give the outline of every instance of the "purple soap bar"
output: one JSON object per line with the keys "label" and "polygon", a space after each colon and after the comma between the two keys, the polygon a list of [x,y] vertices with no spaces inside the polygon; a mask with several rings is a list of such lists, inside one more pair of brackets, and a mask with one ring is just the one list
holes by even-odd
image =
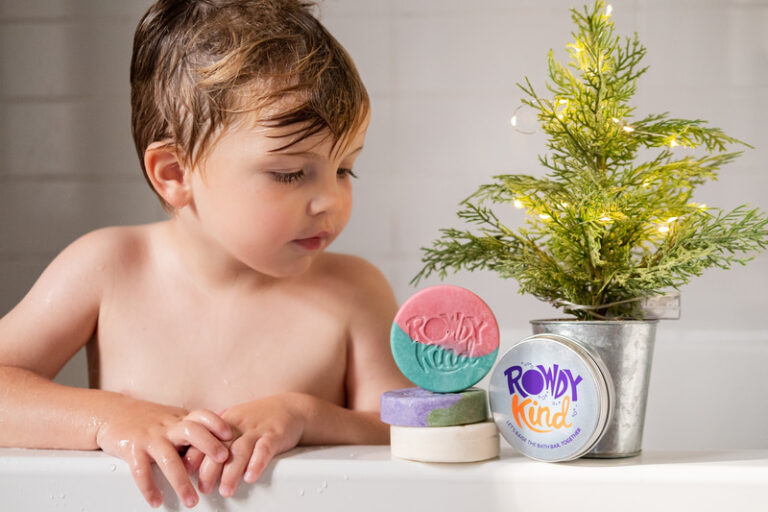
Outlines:
{"label": "purple soap bar", "polygon": [[463,425],[487,420],[486,392],[478,388],[470,388],[456,393],[437,393],[416,387],[385,392],[381,398],[381,420],[389,425],[423,427],[435,427]]}

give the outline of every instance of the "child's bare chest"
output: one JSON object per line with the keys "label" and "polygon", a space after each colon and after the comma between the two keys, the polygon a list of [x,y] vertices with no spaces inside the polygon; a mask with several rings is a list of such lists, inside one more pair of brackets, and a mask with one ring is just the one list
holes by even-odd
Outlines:
{"label": "child's bare chest", "polygon": [[284,294],[275,294],[243,300],[204,298],[155,288],[146,294],[128,293],[113,297],[101,313],[91,363],[98,366],[98,385],[103,389],[126,393],[135,397],[192,409],[201,407],[217,410],[261,397],[288,391],[312,393],[339,404],[344,404],[344,379],[346,364],[347,337],[342,320],[331,305]]}

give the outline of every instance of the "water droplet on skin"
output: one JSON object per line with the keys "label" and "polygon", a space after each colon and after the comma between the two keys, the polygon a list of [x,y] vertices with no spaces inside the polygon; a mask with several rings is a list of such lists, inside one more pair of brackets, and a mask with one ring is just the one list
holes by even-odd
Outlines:
{"label": "water droplet on skin", "polygon": [[229,386],[230,384],[229,380],[227,379],[223,379],[223,383],[225,386]]}

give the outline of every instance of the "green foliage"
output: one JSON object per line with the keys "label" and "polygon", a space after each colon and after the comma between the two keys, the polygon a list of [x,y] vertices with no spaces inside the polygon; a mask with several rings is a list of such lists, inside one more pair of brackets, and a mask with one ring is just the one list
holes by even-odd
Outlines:
{"label": "green foliage", "polygon": [[[741,154],[726,149],[733,144],[752,147],[699,120],[671,119],[667,113],[632,121],[634,108],[629,105],[639,77],[648,69],[639,67],[646,50],[635,36],[622,44],[601,1],[596,1],[592,9],[571,10],[576,29],[574,42],[567,46],[571,61],[565,67],[549,53],[549,98],[538,95],[528,79],[518,85],[528,97],[522,101],[537,111],[537,117],[548,139],[549,154],[538,158],[548,172],[543,179],[525,175],[498,175],[461,203],[459,218],[477,226],[477,230],[443,229],[431,248],[423,248],[423,267],[413,283],[434,273],[445,279],[448,271],[488,269],[519,282],[521,291],[557,305],[579,318],[643,317],[639,300],[681,286],[710,267],[728,268],[734,263],[744,264],[752,253],[768,246],[768,219],[763,212],[742,206],[728,212],[691,202],[694,187],[716,178],[718,169]],[[492,211],[489,204],[514,205],[527,211],[525,226],[516,232],[504,225]],[[706,149],[705,156],[677,156],[674,147]],[[657,155],[649,161],[636,164],[638,150],[649,149]],[[591,310],[569,309],[568,304],[591,306]]]}

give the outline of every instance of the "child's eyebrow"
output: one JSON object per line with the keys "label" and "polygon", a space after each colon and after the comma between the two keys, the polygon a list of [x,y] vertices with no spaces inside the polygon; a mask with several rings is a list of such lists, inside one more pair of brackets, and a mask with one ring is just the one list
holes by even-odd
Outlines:
{"label": "child's eyebrow", "polygon": [[[316,159],[325,158],[325,156],[315,152],[311,151],[294,151],[296,152],[288,151],[281,151],[273,154],[278,155],[311,157]],[[362,145],[357,148],[346,155],[351,156],[359,152],[363,149]]]}

